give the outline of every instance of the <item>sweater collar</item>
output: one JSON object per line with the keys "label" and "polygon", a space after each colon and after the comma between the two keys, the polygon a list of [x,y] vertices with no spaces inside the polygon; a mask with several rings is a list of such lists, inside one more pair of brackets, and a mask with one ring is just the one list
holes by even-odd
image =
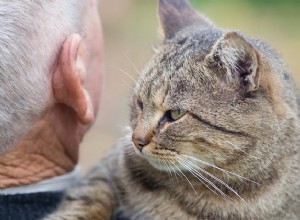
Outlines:
{"label": "sweater collar", "polygon": [[55,177],[48,179],[32,184],[22,186],[12,187],[0,190],[0,195],[5,195],[24,194],[32,193],[49,192],[64,191],[70,187],[75,183],[78,181],[80,174],[80,166],[77,165],[74,170],[67,174]]}

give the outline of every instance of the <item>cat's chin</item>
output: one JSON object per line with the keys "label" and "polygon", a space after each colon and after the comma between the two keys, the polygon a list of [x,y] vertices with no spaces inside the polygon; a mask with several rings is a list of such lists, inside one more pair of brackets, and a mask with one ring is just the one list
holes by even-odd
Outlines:
{"label": "cat's chin", "polygon": [[169,172],[173,172],[178,171],[179,167],[174,165],[165,165],[168,163],[165,161],[155,159],[151,159],[147,158],[147,161],[156,169],[160,171]]}

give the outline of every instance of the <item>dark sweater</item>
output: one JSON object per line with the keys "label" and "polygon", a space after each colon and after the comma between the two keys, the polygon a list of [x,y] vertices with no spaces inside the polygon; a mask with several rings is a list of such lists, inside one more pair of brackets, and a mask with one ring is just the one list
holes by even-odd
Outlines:
{"label": "dark sweater", "polygon": [[28,194],[6,195],[0,195],[0,220],[38,220],[56,209],[58,205],[61,201],[63,197],[63,192],[48,192],[44,193],[32,193]]}

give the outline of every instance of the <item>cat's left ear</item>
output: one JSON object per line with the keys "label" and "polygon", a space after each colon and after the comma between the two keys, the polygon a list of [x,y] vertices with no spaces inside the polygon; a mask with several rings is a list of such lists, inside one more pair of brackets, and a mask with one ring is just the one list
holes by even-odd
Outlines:
{"label": "cat's left ear", "polygon": [[221,68],[226,72],[225,78],[229,81],[233,81],[238,83],[246,88],[247,92],[249,92],[257,90],[259,86],[260,75],[259,70],[259,52],[239,34],[235,32],[229,32],[219,39],[214,46],[211,52],[206,58],[206,60],[208,63]]}
{"label": "cat's left ear", "polygon": [[192,6],[187,0],[158,0],[158,11],[159,19],[162,30],[164,34],[165,39],[170,39],[174,37],[176,33],[182,30],[187,27],[193,26],[194,25],[201,28],[209,27],[213,26],[211,21],[210,21],[196,10]]}

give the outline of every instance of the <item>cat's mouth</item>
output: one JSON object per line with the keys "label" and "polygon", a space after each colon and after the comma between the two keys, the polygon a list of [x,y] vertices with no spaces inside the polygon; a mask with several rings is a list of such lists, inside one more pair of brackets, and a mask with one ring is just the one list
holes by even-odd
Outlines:
{"label": "cat's mouth", "polygon": [[175,151],[163,148],[158,148],[154,143],[148,145],[141,150],[135,149],[138,154],[148,161],[151,165],[157,169],[162,171],[166,171],[170,172],[178,170],[180,166],[177,159],[178,153]]}

